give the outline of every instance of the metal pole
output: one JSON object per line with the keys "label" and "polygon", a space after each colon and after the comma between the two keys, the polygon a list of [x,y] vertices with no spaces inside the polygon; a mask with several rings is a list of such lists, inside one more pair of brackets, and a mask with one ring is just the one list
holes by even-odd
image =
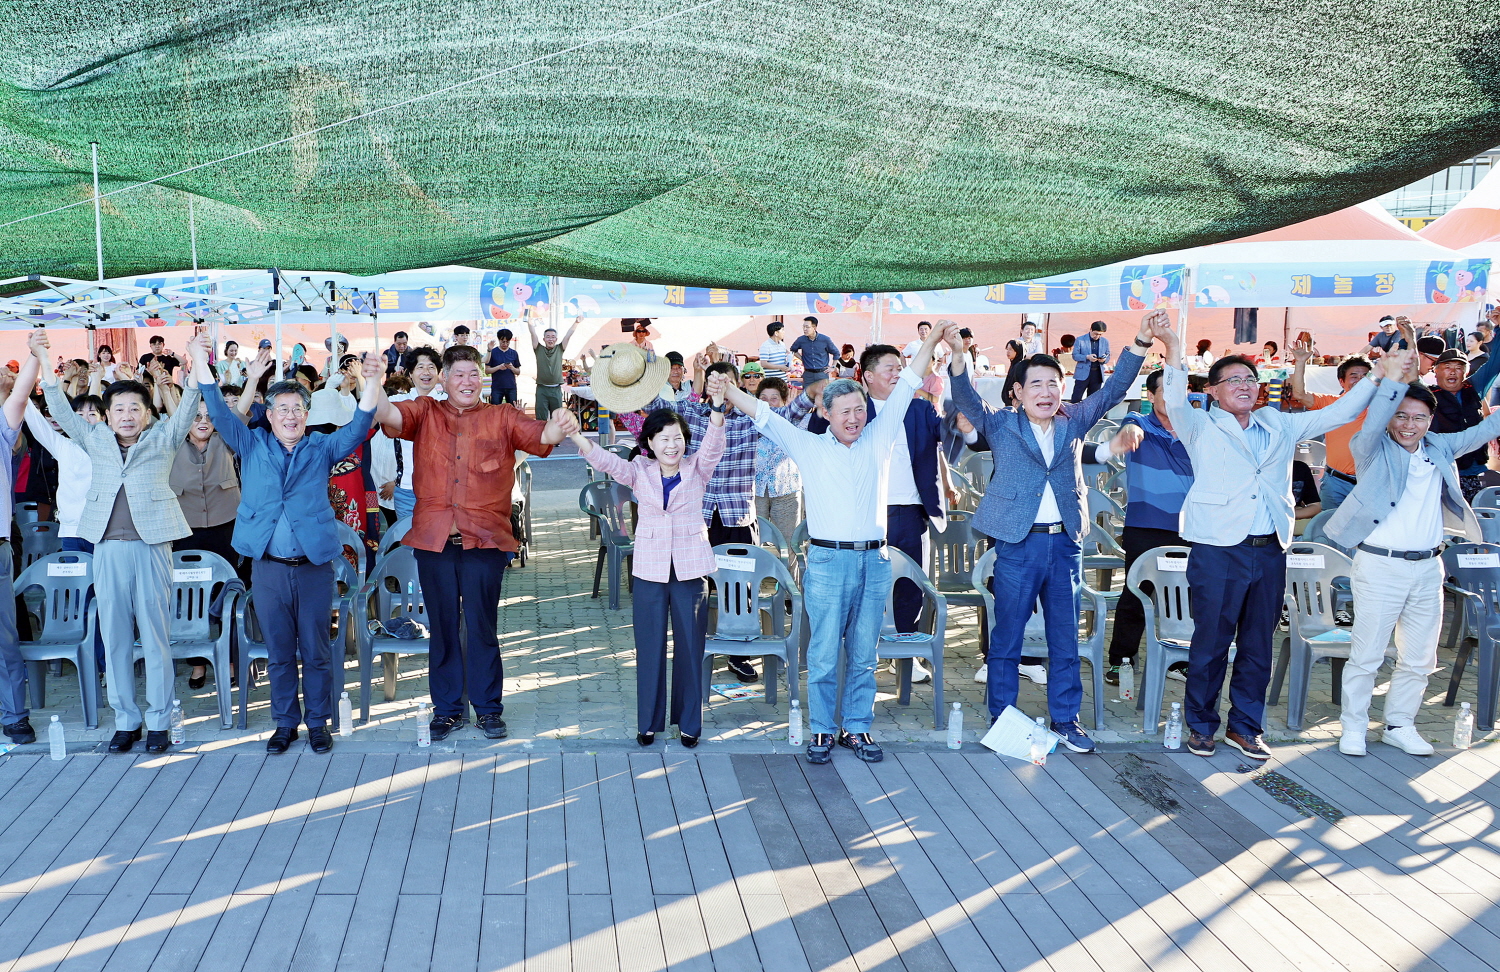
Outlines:
{"label": "metal pole", "polygon": [[1176,326],[1180,345],[1185,351],[1187,338],[1187,327],[1189,315],[1189,304],[1193,296],[1195,268],[1190,265],[1184,269],[1183,282],[1183,293]]}
{"label": "metal pole", "polygon": [[885,294],[875,293],[874,297],[870,335],[870,344],[881,344],[883,339],[883,318],[885,303]]}
{"label": "metal pole", "polygon": [[193,275],[195,286],[199,272],[198,254],[196,244],[195,209],[193,196],[189,195],[188,200],[189,206],[190,240]]}
{"label": "metal pole", "polygon": [[98,161],[98,142],[91,142],[93,193],[93,203],[96,241],[96,257],[97,281],[103,281],[105,273],[102,246],[102,223]]}
{"label": "metal pole", "polygon": [[[280,281],[279,272],[272,270],[273,280],[273,301],[275,305],[274,327],[275,331],[274,348],[274,373],[278,379],[285,377],[282,368],[282,350],[283,342],[282,319],[282,302],[280,294]],[[253,391],[247,389],[247,393],[253,394]]]}

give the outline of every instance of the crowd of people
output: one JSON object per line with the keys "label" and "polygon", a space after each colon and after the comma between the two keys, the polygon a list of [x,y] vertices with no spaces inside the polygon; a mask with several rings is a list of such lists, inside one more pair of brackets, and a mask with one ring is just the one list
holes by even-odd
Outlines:
{"label": "crowd of people", "polygon": [[[1048,726],[1072,752],[1095,749],[1079,718],[1083,694],[1077,634],[1082,543],[1090,527],[1082,460],[1124,462],[1129,489],[1121,540],[1127,569],[1155,547],[1186,545],[1195,624],[1184,687],[1189,751],[1210,756],[1224,721],[1224,744],[1264,761],[1264,706],[1285,589],[1285,548],[1309,511],[1334,510],[1325,533],[1352,551],[1351,659],[1344,672],[1341,750],[1363,754],[1376,673],[1394,632],[1398,652],[1380,738],[1413,754],[1433,751],[1413,727],[1428,675],[1435,670],[1445,531],[1481,539],[1472,509],[1500,423],[1485,403],[1500,369],[1490,321],[1472,333],[1421,333],[1402,317],[1386,320],[1361,354],[1335,362],[1342,395],[1309,394],[1305,370],[1317,355],[1309,335],[1260,356],[1184,352],[1165,312],[1152,312],[1113,355],[1103,321],[1050,355],[1028,321],[993,368],[967,328],[923,321],[908,345],[836,345],[810,316],[790,346],[778,320],[755,355],[656,353],[648,325],[592,356],[592,393],[636,435],[629,459],[597,446],[562,400],[567,334],[526,321],[532,361],[525,364],[507,328],[481,353],[461,326],[445,349],[413,345],[403,331],[383,353],[354,356],[330,340],[321,372],[298,344],[282,363],[265,340],[252,360],[197,333],[178,357],[157,334],[135,368],[102,346],[93,359],[50,366],[47,331],[32,331],[29,358],[4,372],[1,467],[12,483],[3,504],[28,497],[32,480],[55,512],[64,549],[92,553],[100,662],[115,728],[109,752],[165,752],[176,673],[168,642],[173,550],[202,550],[222,557],[253,592],[269,655],[273,753],[285,752],[305,727],[312,751],[329,752],[337,669],[328,638],[339,521],[372,543],[384,526],[405,518],[430,621],[431,738],[440,740],[472,720],[488,739],[506,737],[498,601],[518,540],[511,507],[518,456],[543,456],[569,438],[589,465],[632,489],[636,505],[633,612],[640,745],[677,726],[683,746],[696,746],[702,731],[703,658],[715,545],[757,543],[762,519],[787,538],[806,526],[808,761],[826,763],[838,746],[869,762],[883,758],[872,731],[879,635],[888,592],[898,632],[917,631],[923,594],[906,579],[891,587],[890,547],[926,569],[930,541],[961,497],[951,468],[977,451],[994,458],[971,524],[994,550],[993,615],[981,673],[991,721],[1017,702],[1022,677],[1046,685]],[[0,589],[0,723],[11,742],[32,742],[13,591]],[[1140,600],[1125,590],[1115,612],[1107,681],[1138,655],[1145,617]],[[1144,402],[1106,443],[1084,442],[1105,414],[1127,400]],[[1321,436],[1328,452],[1321,485],[1293,459],[1298,443]],[[1045,618],[1046,657],[1023,654],[1024,628],[1039,606]],[[516,376],[530,366],[537,382],[532,418],[519,407]],[[1004,404],[992,404],[975,381],[1000,374]],[[210,660],[191,658],[190,688],[203,687]],[[761,678],[746,658],[726,661],[742,682]]]}

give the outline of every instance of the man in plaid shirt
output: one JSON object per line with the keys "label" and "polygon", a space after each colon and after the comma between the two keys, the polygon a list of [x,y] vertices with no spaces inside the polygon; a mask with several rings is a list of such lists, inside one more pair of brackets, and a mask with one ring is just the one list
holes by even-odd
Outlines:
{"label": "man in plaid shirt", "polygon": [[[703,513],[708,528],[710,544],[714,546],[727,543],[754,545],[757,541],[756,516],[753,498],[755,465],[760,434],[751,417],[729,406],[724,421],[726,444],[725,452],[704,492]],[[659,397],[647,405],[647,412],[662,408],[674,409],[688,421],[694,443],[700,443],[707,432],[710,410],[695,394],[676,403]],[[740,376],[737,368],[729,362],[710,362],[706,352],[696,356],[694,388],[705,388],[706,376],[723,372],[738,386]],[[795,425],[802,425],[814,407],[813,400],[804,392],[790,404],[774,411]],[[729,660],[729,668],[743,681],[756,681],[760,677],[751,664],[738,658]]]}

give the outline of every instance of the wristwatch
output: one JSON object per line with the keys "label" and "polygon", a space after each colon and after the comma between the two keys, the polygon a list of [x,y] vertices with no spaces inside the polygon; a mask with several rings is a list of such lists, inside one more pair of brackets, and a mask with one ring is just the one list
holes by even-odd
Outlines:
{"label": "wristwatch", "polygon": [[1142,342],[1138,335],[1133,342],[1135,346],[1148,350],[1153,346],[1153,342],[1151,341]]}
{"label": "wristwatch", "polygon": [[712,402],[708,402],[707,406],[710,411],[720,413],[724,413],[726,410],[727,403],[715,406]]}

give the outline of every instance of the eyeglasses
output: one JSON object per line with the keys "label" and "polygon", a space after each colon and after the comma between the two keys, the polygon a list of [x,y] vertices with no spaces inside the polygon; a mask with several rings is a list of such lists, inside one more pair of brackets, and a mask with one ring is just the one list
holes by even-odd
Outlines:
{"label": "eyeglasses", "polygon": [[292,406],[276,406],[269,411],[276,415],[286,417],[294,417],[305,413],[309,410],[300,405],[294,405]]}
{"label": "eyeglasses", "polygon": [[1216,385],[1223,384],[1240,387],[1259,384],[1258,378],[1251,376],[1242,376],[1224,379],[1211,383]]}
{"label": "eyeglasses", "polygon": [[1415,414],[1411,414],[1403,412],[1398,412],[1392,417],[1398,421],[1409,422],[1423,424],[1431,422],[1433,416],[1429,413]]}

